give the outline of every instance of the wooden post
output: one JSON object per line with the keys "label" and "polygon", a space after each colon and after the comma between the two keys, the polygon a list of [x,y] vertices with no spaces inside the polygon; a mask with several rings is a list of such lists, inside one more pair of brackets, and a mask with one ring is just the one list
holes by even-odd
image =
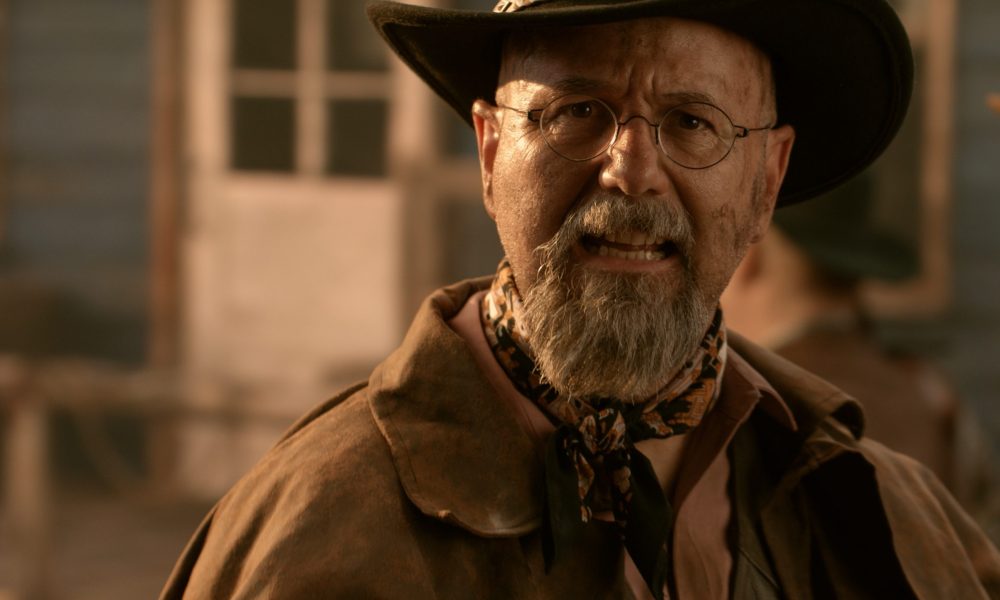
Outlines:
{"label": "wooden post", "polygon": [[[180,222],[182,196],[181,139],[183,114],[181,86],[182,16],[183,4],[172,0],[152,0],[150,4],[151,68],[151,140],[150,155],[151,175],[149,217],[150,225],[150,263],[149,314],[150,322],[147,364],[154,369],[171,369],[177,366],[179,359],[180,302]],[[173,475],[177,433],[174,420],[151,425],[148,446],[151,489],[166,492]]]}
{"label": "wooden post", "polygon": [[955,98],[955,47],[957,16],[957,0],[935,0],[928,3],[927,21],[928,29],[926,72],[923,91],[925,102],[923,121],[924,141],[921,154],[921,197],[923,208],[921,259],[929,283],[927,295],[930,312],[939,313],[947,308],[951,300],[951,225],[953,194],[953,163],[955,140],[953,119]]}
{"label": "wooden post", "polygon": [[[6,84],[6,73],[4,68],[7,63],[7,49],[9,33],[8,22],[8,0],[0,0],[0,134],[5,134],[6,124],[1,117],[6,114],[6,96],[8,88]],[[7,239],[7,206],[8,200],[5,186],[0,185],[0,252],[5,247]],[[0,146],[0,182],[4,182],[7,178],[7,167],[6,144]]]}
{"label": "wooden post", "polygon": [[50,590],[48,586],[51,557],[52,507],[48,463],[48,425],[44,398],[32,392],[27,366],[23,362],[12,357],[0,357],[0,403],[7,415],[7,430],[2,437],[5,441],[3,452],[6,497],[5,502],[14,560],[13,598],[17,600],[43,600],[49,597]]}
{"label": "wooden post", "polygon": [[148,356],[150,364],[155,367],[171,366],[176,363],[178,350],[179,278],[179,220],[181,196],[180,139],[182,116],[179,63],[181,49],[180,16],[181,4],[172,0],[151,0],[150,9],[152,111],[151,109],[151,149],[150,230],[151,234],[150,337]]}

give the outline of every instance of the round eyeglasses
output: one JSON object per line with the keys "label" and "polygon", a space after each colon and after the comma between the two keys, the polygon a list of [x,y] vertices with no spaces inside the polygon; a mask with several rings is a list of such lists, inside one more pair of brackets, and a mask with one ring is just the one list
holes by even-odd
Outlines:
{"label": "round eyeglasses", "polygon": [[726,113],[714,105],[704,102],[688,102],[674,106],[655,124],[641,115],[634,115],[621,121],[611,107],[599,99],[584,95],[568,95],[557,98],[543,108],[523,110],[507,106],[500,107],[525,115],[529,121],[538,123],[543,139],[552,150],[564,158],[577,162],[588,161],[604,153],[615,144],[622,127],[637,117],[653,127],[657,145],[670,160],[681,166],[691,169],[704,169],[719,163],[729,154],[737,139],[747,137],[750,132],[768,130],[773,126],[754,128],[735,125]]}

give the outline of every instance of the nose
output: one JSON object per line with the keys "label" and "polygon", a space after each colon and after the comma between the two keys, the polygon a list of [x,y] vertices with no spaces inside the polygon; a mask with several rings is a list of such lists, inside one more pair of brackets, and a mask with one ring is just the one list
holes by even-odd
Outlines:
{"label": "nose", "polygon": [[671,183],[664,165],[665,158],[656,143],[656,131],[653,125],[641,115],[635,115],[622,122],[617,139],[608,150],[599,178],[600,184],[603,188],[611,190],[617,189],[629,196],[658,195],[666,193]]}

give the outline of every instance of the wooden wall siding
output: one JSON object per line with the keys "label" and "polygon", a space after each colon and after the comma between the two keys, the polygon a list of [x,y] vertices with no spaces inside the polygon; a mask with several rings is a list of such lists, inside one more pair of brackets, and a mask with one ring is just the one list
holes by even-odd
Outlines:
{"label": "wooden wall siding", "polygon": [[[1,183],[6,200],[7,242],[0,259],[0,279],[5,291],[50,302],[49,313],[74,314],[57,349],[136,360],[144,355],[144,324],[146,308],[149,103],[149,17],[146,3],[113,0],[8,0],[3,124],[8,169]],[[68,341],[76,331],[76,342]]]}

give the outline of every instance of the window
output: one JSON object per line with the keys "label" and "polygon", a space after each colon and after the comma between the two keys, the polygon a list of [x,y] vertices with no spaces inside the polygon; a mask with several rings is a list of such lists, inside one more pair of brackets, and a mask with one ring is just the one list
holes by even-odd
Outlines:
{"label": "window", "polygon": [[230,168],[239,171],[275,172],[310,176],[347,176],[380,177],[385,175],[387,99],[390,88],[385,51],[364,15],[364,0],[232,0],[231,95],[229,126]]}

